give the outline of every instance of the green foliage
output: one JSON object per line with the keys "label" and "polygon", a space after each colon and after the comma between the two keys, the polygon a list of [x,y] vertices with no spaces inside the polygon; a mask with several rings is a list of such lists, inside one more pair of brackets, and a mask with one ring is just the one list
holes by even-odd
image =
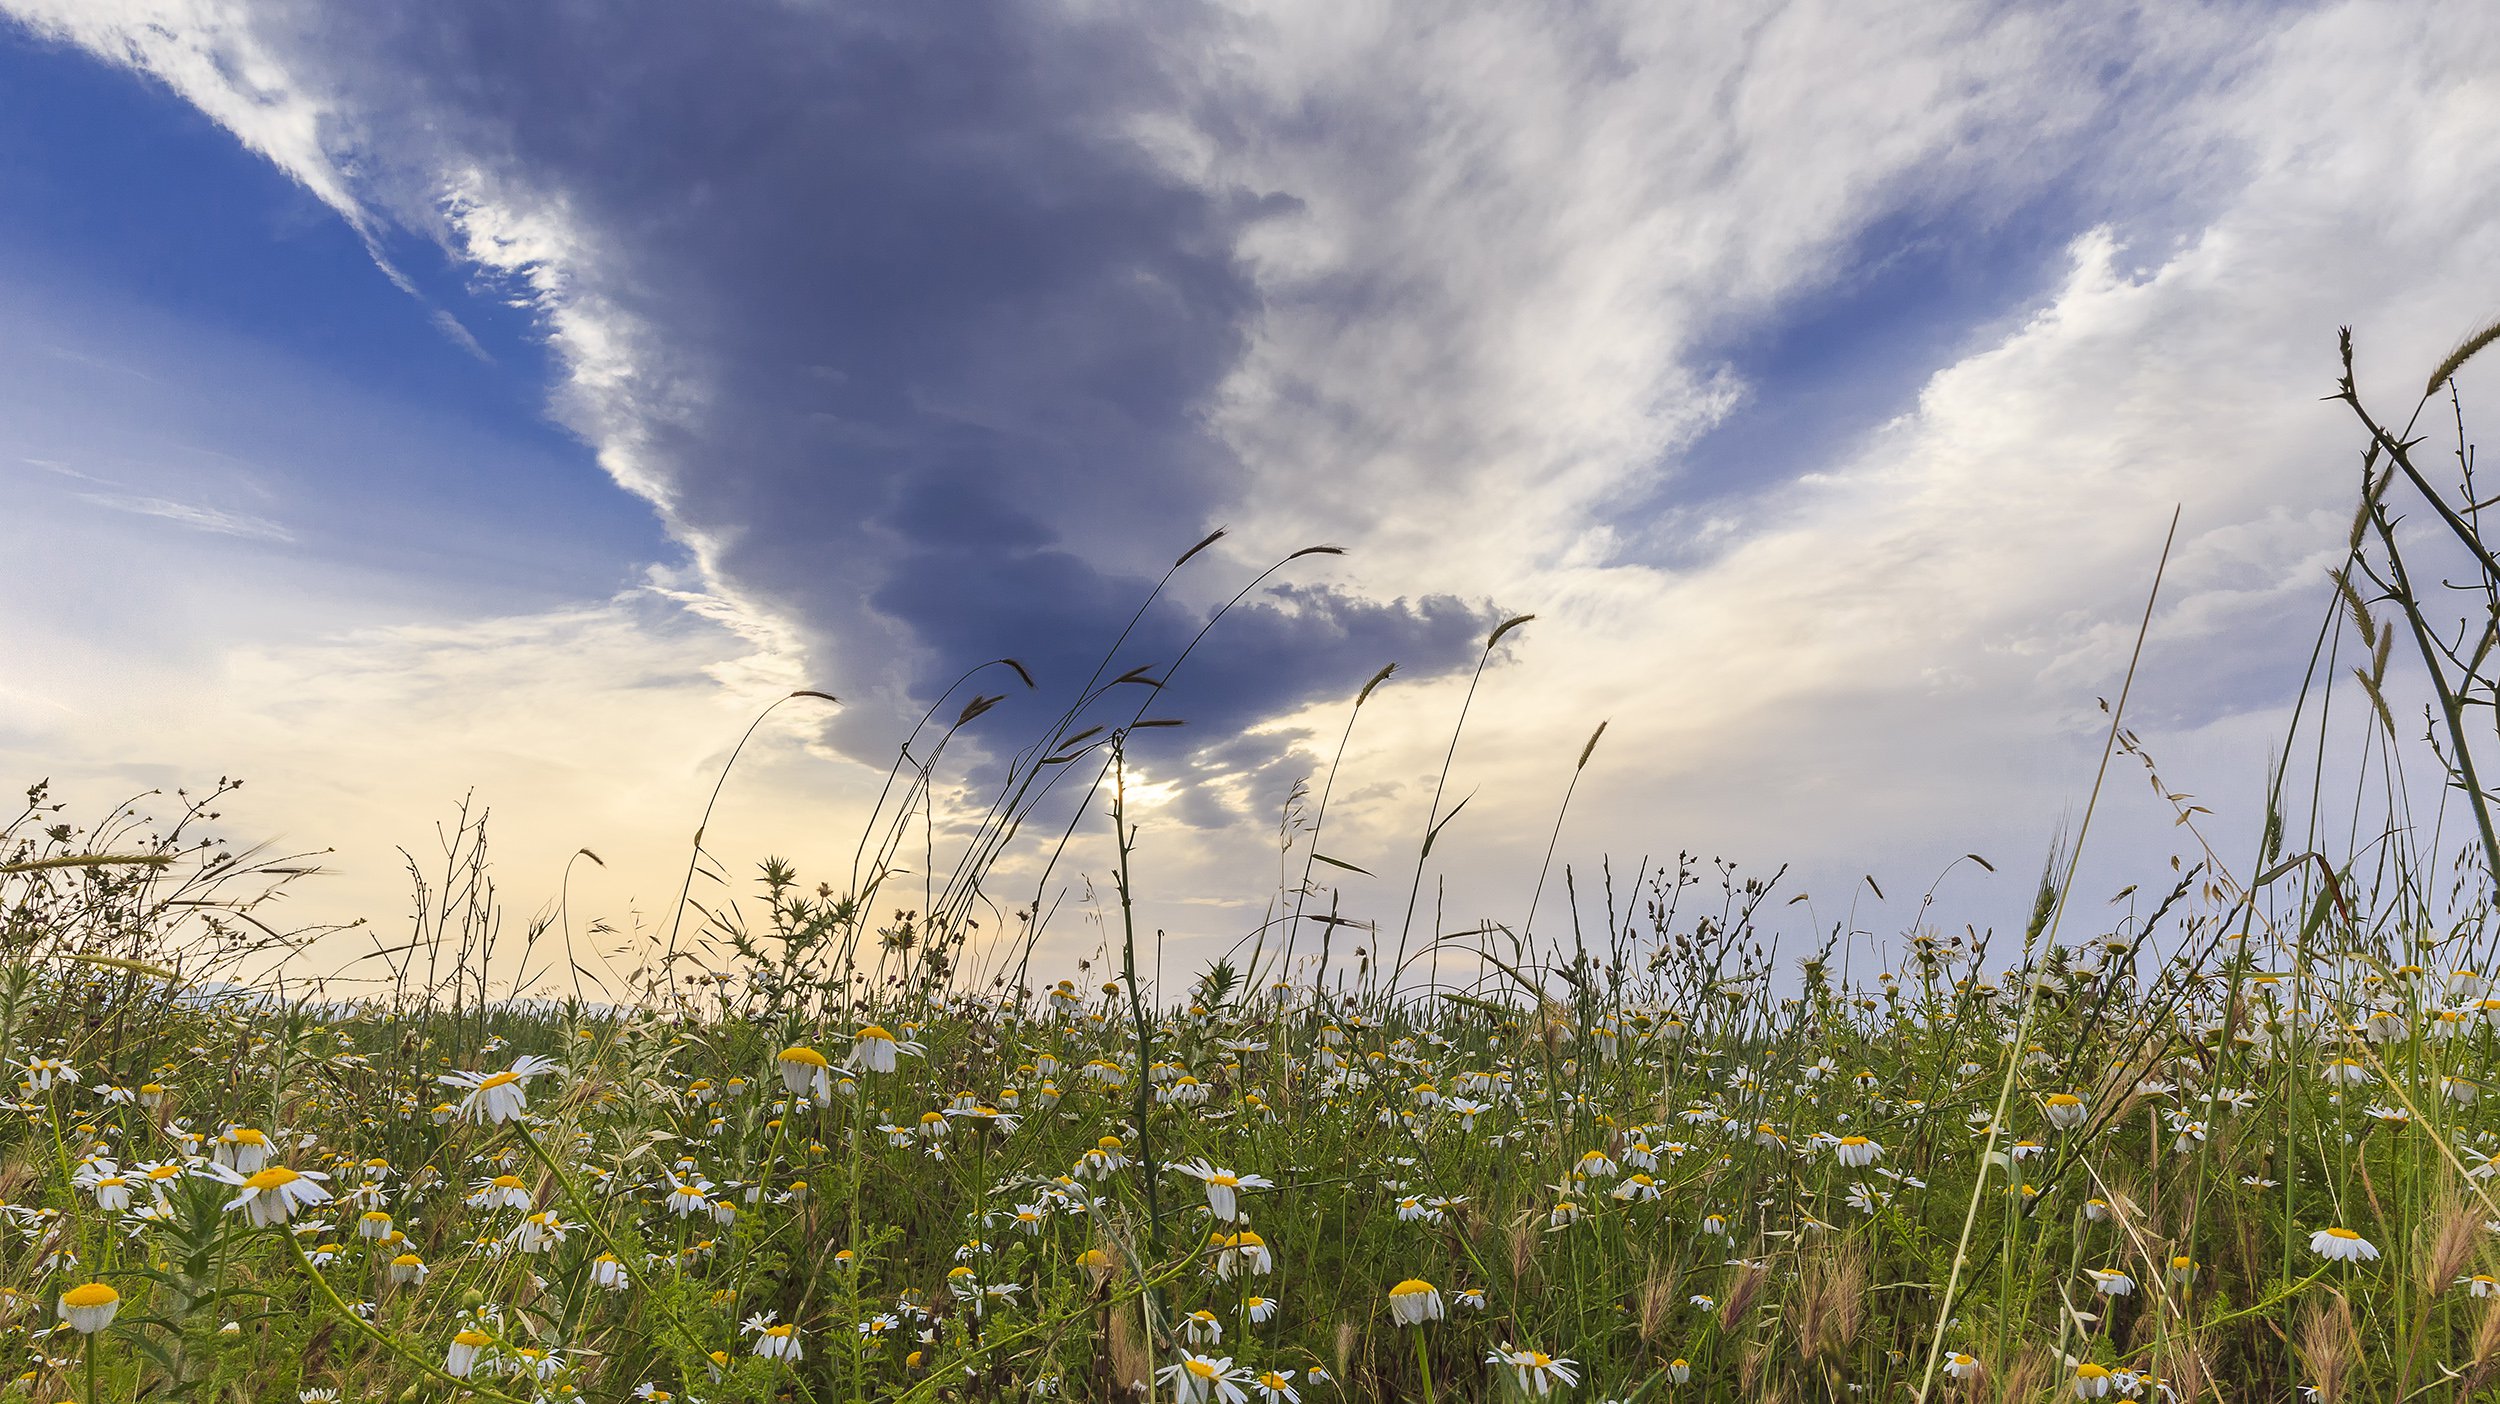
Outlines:
{"label": "green foliage", "polygon": [[[2499,706],[2500,564],[2484,546],[2461,417],[2454,493],[2364,413],[2346,378],[2343,395],[2372,435],[2367,478],[2311,680],[2282,752],[2314,751],[2308,794],[2273,770],[2252,866],[2238,870],[2113,708],[2110,755],[2139,764],[2182,838],[2170,870],[2087,912],[2072,889],[2092,810],[1994,927],[1940,920],[1933,889],[1897,934],[1801,926],[1781,879],[1685,856],[1632,873],[1562,866],[1562,916],[1488,917],[1382,959],[1377,920],[1342,914],[1335,873],[1369,874],[1317,848],[1333,783],[1294,787],[1279,835],[1301,873],[1242,944],[1161,999],[1141,959],[1129,733],[1104,700],[1161,693],[1172,669],[1102,678],[1023,751],[950,867],[935,854],[936,758],[998,699],[975,692],[950,726],[907,743],[843,880],[814,884],[775,857],[741,900],[697,839],[680,914],[627,940],[619,988],[592,977],[563,904],[502,949],[481,810],[450,826],[407,942],[374,941],[351,997],[264,960],[291,940],[256,916],[304,869],[201,839],[231,781],[154,826],[128,805],[83,828],[39,785],[0,833],[0,1042],[20,1084],[0,1125],[0,1326],[32,1359],[17,1398],[703,1400],[1161,1398],[1718,1400],[2139,1398],[2404,1403],[2485,1397],[2500,1381],[2500,1023],[2491,826],[2468,709]],[[1054,988],[1027,987],[1049,903],[993,898],[993,864],[1061,780],[1092,766],[1079,821],[1109,806],[1119,933]],[[2431,745],[2399,733],[2398,618],[2425,666]],[[2465,836],[2418,815],[2404,756],[2464,797]],[[2410,586],[2437,551],[2441,578],[2483,582],[2461,625]],[[2361,636],[2363,706],[2327,715],[2345,629]],[[2401,536],[2386,500],[2401,470],[2447,536]],[[118,1292],[117,1314],[92,1337],[61,1322],[81,1283]],[[1465,800],[1430,810],[1402,926],[1452,823]],[[1399,1290],[1442,1311],[1419,1326],[1391,1314]],[[543,998],[491,987],[516,966]]]}

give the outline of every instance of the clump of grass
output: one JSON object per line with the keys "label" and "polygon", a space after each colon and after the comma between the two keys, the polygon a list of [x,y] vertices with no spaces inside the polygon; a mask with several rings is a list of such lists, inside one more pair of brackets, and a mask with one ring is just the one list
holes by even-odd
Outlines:
{"label": "clump of grass", "polygon": [[[1781,922],[1769,879],[1690,857],[1637,869],[1620,911],[1608,867],[1596,950],[1574,865],[1563,865],[1568,939],[1492,920],[1423,948],[1469,981],[1402,983],[1410,952],[1331,973],[1328,939],[1344,924],[1343,860],[1319,850],[1328,784],[1244,960],[1162,988],[1133,901],[1150,868],[1129,799],[1135,740],[1184,656],[1129,665],[1121,644],[961,815],[948,743],[989,719],[1012,659],[967,674],[904,744],[853,871],[815,884],[776,858],[743,895],[697,838],[687,900],[652,931],[586,928],[618,948],[579,951],[565,903],[521,934],[573,998],[522,998],[489,982],[499,918],[480,809],[447,826],[413,929],[331,981],[277,980],[270,897],[310,867],[201,841],[230,785],[154,824],[128,805],[81,827],[39,786],[0,836],[0,1043],[16,1085],[0,1130],[0,1326],[31,1363],[11,1389],[27,1399],[963,1400],[1782,1399],[2449,1399],[2499,1383],[2500,986],[2488,838],[2478,805],[2413,792],[2473,789],[2497,625],[2446,618],[2408,582],[2485,568],[2461,414],[2457,486],[2413,529],[2387,495],[2432,489],[2408,432],[2382,432],[2352,396],[2370,437],[2361,504],[2286,754],[2312,755],[2310,785],[2269,775],[2270,808],[2243,864],[2114,713],[2109,741],[2175,810],[2189,860],[2105,910],[2074,903],[2074,835],[2008,934],[1919,912],[1877,955]],[[1040,891],[984,930],[994,865],[1028,831],[1049,873],[1108,801],[1122,923],[1095,954],[1110,982],[1025,982],[1049,910]],[[2397,632],[2416,636],[2434,743],[2399,727]],[[1455,812],[1434,801],[1419,846],[1415,892]],[[1274,919],[1320,924],[1320,953],[1263,938]]]}

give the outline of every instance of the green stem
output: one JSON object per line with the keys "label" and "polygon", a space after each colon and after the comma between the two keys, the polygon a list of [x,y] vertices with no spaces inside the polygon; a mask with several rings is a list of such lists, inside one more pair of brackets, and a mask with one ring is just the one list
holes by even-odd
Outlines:
{"label": "green stem", "polygon": [[[600,1241],[601,1246],[624,1262],[633,1262],[634,1255],[620,1250],[620,1244],[570,1177],[532,1133],[526,1120],[516,1119],[511,1123],[519,1139],[548,1171],[581,1218],[581,1225]],[[659,1314],[700,1355],[710,1354],[702,1338],[670,1309],[663,1307]],[[681,1217],[679,1250],[674,1270],[683,1272],[684,1221]]]}
{"label": "green stem", "polygon": [[1152,1039],[1136,968],[1136,937],[1130,867],[1130,855],[1134,836],[1128,825],[1125,810],[1125,732],[1113,741],[1114,790],[1113,811],[1118,858],[1117,889],[1123,924],[1123,979],[1128,993],[1137,1048],[1137,1080],[1133,1106],[1138,1134],[1141,1178],[1147,1203],[1150,1243],[1158,1255],[1163,1248],[1163,1226],[1159,1198],[1160,1165],[1156,1156],[1150,1123]]}
{"label": "green stem", "polygon": [[1422,1394],[1425,1404],[1434,1404],[1434,1391],[1424,1327],[1418,1325],[1411,1328],[1416,1357],[1422,1381]]}
{"label": "green stem", "polygon": [[[350,1307],[312,1264],[293,1234],[280,1226],[275,1234],[286,1243],[303,1274],[338,1315],[356,1330],[416,1370],[475,1396],[508,1404],[528,1404],[514,1396],[481,1386],[454,1375],[417,1355],[400,1342],[376,1328]],[[92,1341],[90,1337],[90,1387],[89,1404],[95,1404],[92,1389]]]}

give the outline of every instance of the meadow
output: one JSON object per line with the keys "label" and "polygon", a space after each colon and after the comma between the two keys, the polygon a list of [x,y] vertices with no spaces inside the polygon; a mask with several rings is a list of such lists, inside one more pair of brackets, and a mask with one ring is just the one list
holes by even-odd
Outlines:
{"label": "meadow", "polygon": [[[1163,989],[1140,977],[1124,748],[1150,717],[1158,675],[1099,676],[1023,751],[947,869],[891,881],[941,796],[945,743],[991,708],[976,669],[905,749],[851,873],[807,876],[774,859],[740,879],[698,844],[678,913],[619,980],[592,978],[561,908],[501,947],[481,825],[454,825],[407,939],[380,939],[356,992],[268,964],[305,935],[263,924],[304,865],[219,840],[230,784],[78,818],[38,785],[0,836],[0,1041],[16,1084],[0,1126],[0,1326],[24,1363],[0,1399],[653,1401],[1150,1399],[1180,1404],[1357,1400],[2469,1400],[2500,1389],[2500,962],[2490,904],[2500,855],[2474,761],[2489,748],[2500,568],[2486,548],[2461,408],[2452,466],[2370,417],[2350,386],[2359,429],[2360,498],[2258,834],[2208,837],[2204,808],[2166,788],[2116,696],[2094,788],[2146,782],[2176,810],[2184,857],[2109,905],[2071,892],[2093,809],[2048,861],[2019,930],[1953,923],[1933,896],[1881,946],[1794,928],[1774,884],[1724,862],[1555,867],[1572,919],[1560,931],[1416,929],[1415,913],[1342,914],[1322,840],[1332,770],[1294,837],[1300,870],[1241,949]],[[1033,974],[1034,904],[984,932],[988,875],[1050,815],[1106,827],[1119,915],[1094,958],[1062,980]],[[2432,375],[2415,420],[2456,407],[2453,374],[2489,332]],[[1418,891],[1448,813],[1437,800],[1415,856]]]}

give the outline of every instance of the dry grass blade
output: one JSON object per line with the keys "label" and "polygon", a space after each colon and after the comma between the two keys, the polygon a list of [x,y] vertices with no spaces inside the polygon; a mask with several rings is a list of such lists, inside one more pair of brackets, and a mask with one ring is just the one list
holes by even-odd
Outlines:
{"label": "dry grass blade", "polygon": [[149,975],[170,981],[179,980],[178,972],[142,961],[85,953],[70,953],[66,959],[86,964],[121,969]]}
{"label": "dry grass blade", "polygon": [[2326,1297],[2310,1300],[2301,1313],[2295,1335],[2302,1360],[2309,1372],[2307,1391],[2320,1404],[2341,1404],[2349,1374],[2356,1359],[2358,1343],[2350,1303],[2341,1293],[2329,1293]]}
{"label": "dry grass blade", "polygon": [[2486,1309],[2476,1332],[2471,1350],[2470,1367],[2460,1382],[2460,1397],[2469,1396],[2500,1373],[2500,1298],[2494,1298]]}
{"label": "dry grass blade", "polygon": [[2425,398],[2437,393],[2440,387],[2470,359],[2500,337],[2500,321],[2496,321],[2459,343],[2430,375],[2423,392]]}
{"label": "dry grass blade", "polygon": [[1227,528],[1218,528],[1189,548],[1175,560],[1173,568],[1176,570],[1195,556],[1213,545],[1227,534]]}
{"label": "dry grass blade", "polygon": [[168,867],[174,862],[174,854],[143,854],[127,855],[91,854],[87,855],[72,855],[0,864],[0,875],[11,875],[65,869],[122,866]]}
{"label": "dry grass blade", "polygon": [[1769,1346],[1758,1344],[1745,1348],[1739,1362],[1738,1377],[1740,1394],[1747,1398],[1757,1398],[1769,1352]]}
{"label": "dry grass blade", "polygon": [[2005,1404],[2032,1404],[2043,1396],[2052,1374],[2050,1360],[2039,1346],[2024,1347],[2015,1357],[1998,1382],[1997,1398]]}
{"label": "dry grass blade", "polygon": [[2414,1258],[2417,1265],[2417,1283],[2426,1297],[2435,1297],[2445,1292],[2472,1263],[2482,1232],[2478,1216],[2471,1212],[2459,1196],[2445,1195],[2435,1218],[2418,1230]]}
{"label": "dry grass blade", "polygon": [[1748,1265],[1738,1269],[1735,1278],[1720,1309],[1720,1326],[1723,1331],[1733,1332],[1758,1299],[1768,1279],[1768,1271],[1762,1268]]}
{"label": "dry grass blade", "polygon": [[1584,769],[1599,741],[1605,733],[1609,722],[1601,721],[1589,737],[1582,750],[1575,765],[1575,770]]}
{"label": "dry grass blade", "polygon": [[1142,1394],[1148,1387],[1153,1371],[1152,1353],[1146,1342],[1146,1334],[1139,1317],[1142,1311],[1142,1302],[1125,1303],[1109,1312],[1108,1353],[1115,1388]]}
{"label": "dry grass blade", "polygon": [[1358,694],[1354,704],[1358,709],[1366,702],[1376,689],[1391,677],[1400,666],[1392,661],[1378,670],[1364,685]]}

